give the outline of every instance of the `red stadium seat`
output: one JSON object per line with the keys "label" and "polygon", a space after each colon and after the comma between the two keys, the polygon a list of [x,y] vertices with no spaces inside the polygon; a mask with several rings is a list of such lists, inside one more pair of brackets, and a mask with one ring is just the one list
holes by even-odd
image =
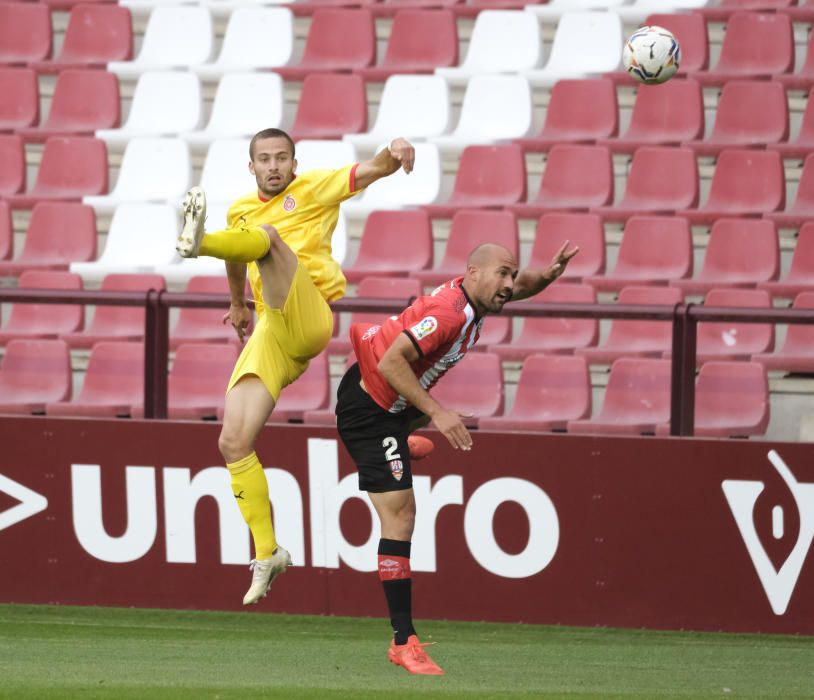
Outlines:
{"label": "red stadium seat", "polygon": [[732,15],[727,23],[719,59],[713,70],[694,72],[690,76],[707,86],[719,86],[732,79],[743,79],[766,78],[777,74],[790,73],[794,64],[794,40],[791,20],[787,15],[776,13],[748,12],[737,12]]}
{"label": "red stadium seat", "polygon": [[128,8],[114,4],[94,4],[78,4],[71,9],[63,43],[59,54],[49,61],[38,60],[31,65],[40,73],[54,73],[69,68],[105,68],[108,62],[131,60],[133,48],[133,31],[131,14]]}
{"label": "red stadium seat", "polygon": [[[782,348],[772,353],[759,353],[752,355],[752,361],[760,363],[769,370],[781,370],[798,373],[814,373],[814,325],[810,324],[796,325],[789,324]],[[791,308],[798,309],[814,309],[814,291],[801,292],[795,298]]]}
{"label": "red stadium seat", "polygon": [[0,262],[0,275],[18,276],[27,270],[35,269],[48,270],[68,270],[70,262],[94,260],[96,256],[97,236],[95,212],[91,207],[76,202],[50,202],[44,201],[36,204],[33,208],[22,251],[16,259],[6,262]]}
{"label": "red stadium seat", "polygon": [[108,184],[108,173],[107,150],[104,142],[96,138],[84,137],[51,137],[46,141],[41,160],[36,182],[33,188],[24,194],[9,196],[9,200],[13,208],[31,209],[39,200],[79,200],[86,195],[103,194],[107,192]]}
{"label": "red stadium seat", "polygon": [[406,9],[451,9],[455,6],[462,3],[464,0],[384,0],[381,2],[375,2],[369,6],[372,13],[377,17],[393,17],[396,13]]}
{"label": "red stadium seat", "polygon": [[793,298],[801,292],[814,291],[814,221],[808,221],[802,225],[798,235],[789,271],[785,278],[779,280],[766,281],[758,284],[758,288],[766,290],[775,297]]}
{"label": "red stadium seat", "polygon": [[369,10],[361,8],[322,8],[314,11],[300,62],[294,65],[273,69],[286,80],[303,80],[308,74],[355,70],[371,66],[375,63],[376,53],[376,42],[374,22]]}
{"label": "red stadium seat", "polygon": [[626,223],[615,268],[605,275],[590,276],[584,280],[600,291],[617,291],[628,285],[664,285],[670,281],[688,277],[693,270],[693,246],[691,229],[687,220],[680,217],[658,217],[636,216],[629,219]]}
{"label": "red stadium seat", "polygon": [[[101,341],[140,341],[144,339],[145,323],[145,313],[143,307],[101,305],[96,307],[90,326],[82,332],[62,333],[61,337],[73,348],[89,348]],[[109,274],[102,281],[100,290],[108,292],[116,291],[145,292],[151,289],[158,291],[165,290],[165,282],[163,276],[150,274]]]}
{"label": "red stadium seat", "polygon": [[383,210],[372,212],[366,220],[359,244],[358,256],[352,265],[343,268],[343,272],[349,282],[356,283],[364,277],[375,276],[405,276],[412,271],[424,270],[432,266],[433,258],[433,237],[431,224],[428,214],[422,210]]}
{"label": "red stadium seat", "polygon": [[[800,70],[792,73],[783,73],[772,76],[772,79],[778,81],[788,90],[801,90],[807,92],[814,86],[814,44],[808,41],[805,58]],[[807,22],[814,22],[814,3],[810,3],[806,6],[788,8],[792,11],[799,11],[808,13],[808,17]],[[799,21],[797,17],[791,15],[793,21]]]}
{"label": "red stadium seat", "polygon": [[288,132],[295,141],[306,139],[340,139],[344,134],[364,132],[367,128],[367,100],[363,79],[357,75],[327,74],[312,74],[305,77],[294,123]]}
{"label": "red stadium seat", "polygon": [[761,282],[777,279],[779,272],[779,245],[776,227],[771,221],[759,220],[720,219],[713,224],[702,267],[698,276],[691,279],[680,279],[671,281],[671,285],[681,288],[687,294],[705,293],[713,288],[732,287],[750,288]]}
{"label": "red stadium seat", "polygon": [[654,433],[657,425],[668,422],[670,417],[671,363],[665,360],[642,358],[619,358],[612,365],[602,407],[596,418],[568,421],[567,426],[568,433],[638,434]]}
{"label": "red stadium seat", "polygon": [[716,156],[723,148],[742,147],[762,147],[769,144],[787,141],[789,133],[789,118],[788,105],[785,91],[780,83],[763,81],[733,80],[726,83],[723,87],[716,111],[712,133],[706,138],[684,142],[685,146],[692,148],[699,156]]}
{"label": "red stadium seat", "polygon": [[[513,361],[522,360],[532,353],[563,354],[571,354],[575,348],[595,346],[599,336],[598,320],[561,317],[528,317],[523,320],[522,330],[511,343],[494,345],[489,348],[490,352],[497,353],[502,359]],[[597,303],[596,290],[592,286],[583,284],[554,284],[533,298],[533,302],[570,303]]]}
{"label": "red stadium seat", "polygon": [[[308,425],[332,426],[336,426],[336,418],[335,409],[336,397],[335,392],[330,392],[329,401],[329,406],[326,408],[307,410],[303,412],[303,422]],[[343,372],[347,372],[355,363],[356,359],[352,351],[347,358],[345,363]]]}
{"label": "red stadium seat", "polygon": [[[610,330],[606,341],[598,347],[580,348],[575,350],[575,354],[583,356],[592,364],[610,364],[620,357],[649,357],[660,358],[664,352],[670,350],[672,343],[672,325],[671,321],[625,320],[616,319],[611,322]],[[619,292],[618,304],[663,305],[673,306],[682,302],[683,296],[680,290],[670,287],[648,287],[626,286]]]}
{"label": "red stadium seat", "polygon": [[[229,302],[225,296],[223,308],[188,308],[182,307],[179,311],[178,320],[170,334],[170,347],[173,351],[181,344],[191,342],[197,343],[206,342],[234,342],[237,338],[236,334],[230,323],[223,323],[222,319]],[[216,276],[193,276],[187,283],[186,292],[191,293],[221,294],[229,295],[229,287],[227,277],[223,275]]]}
{"label": "red stadium seat", "polygon": [[548,2],[545,0],[465,0],[462,3],[453,5],[452,8],[456,14],[461,17],[474,18],[483,10],[522,10],[528,5]]}
{"label": "red stadium seat", "polygon": [[384,57],[380,64],[370,67],[356,69],[356,73],[362,76],[365,80],[382,82],[392,75],[399,74],[433,73],[435,68],[456,66],[458,62],[458,49],[459,43],[456,20],[453,13],[444,9],[416,9],[399,10],[394,17]]}
{"label": "red stadium seat", "polygon": [[10,341],[0,364],[0,413],[44,413],[46,404],[69,399],[72,391],[72,378],[70,354],[66,344],[59,340],[18,339]]}
{"label": "red stadium seat", "polygon": [[464,274],[469,254],[478,246],[485,243],[496,243],[509,249],[515,256],[519,256],[519,237],[516,217],[509,212],[481,210],[461,210],[454,215],[443,258],[437,266],[429,270],[415,270],[410,273],[411,277],[418,279],[425,286],[435,286]]}
{"label": "red stadium seat", "polygon": [[783,9],[797,4],[797,0],[719,0],[718,4],[700,9],[696,11],[709,21],[727,21],[735,12],[746,11],[774,11]]}
{"label": "red stadium seat", "polygon": [[11,209],[6,201],[0,199],[0,263],[11,259],[13,250],[13,240],[14,234],[11,215]]}
{"label": "red stadium seat", "polygon": [[783,211],[765,213],[763,217],[774,222],[780,227],[786,227],[797,228],[814,217],[814,152],[806,156],[797,188],[796,198],[792,206]]}
{"label": "red stadium seat", "polygon": [[472,145],[464,149],[457,169],[452,193],[446,202],[425,206],[432,218],[451,218],[459,209],[470,208],[495,208],[523,201],[526,197],[527,176],[522,149],[515,145]]}
{"label": "red stadium seat", "polygon": [[348,9],[361,7],[365,9],[371,9],[378,0],[296,0],[285,5],[290,10],[295,17],[311,17],[315,12],[326,9],[337,9],[341,8]]}
{"label": "red stadium seat", "polygon": [[[75,331],[82,328],[84,321],[84,311],[82,305],[54,304],[34,304],[16,303],[11,306],[11,310],[7,321],[0,329],[0,344],[4,344],[16,338],[24,338],[55,339],[62,333]],[[18,285],[19,289],[39,289],[82,290],[82,278],[74,273],[59,271],[28,271],[21,275]]]}
{"label": "red stadium seat", "polygon": [[523,365],[518,381],[514,404],[507,415],[481,418],[478,425],[479,429],[503,431],[540,431],[565,430],[568,421],[590,417],[592,402],[591,382],[587,364],[583,358],[574,356],[548,355],[533,354],[527,357]]}
{"label": "red stadium seat", "polygon": [[705,126],[705,120],[702,90],[700,84],[693,80],[682,80],[674,79],[662,85],[654,86],[640,86],[637,91],[629,125],[627,131],[618,138],[598,141],[600,145],[608,146],[613,153],[630,153],[643,146],[668,145],[677,145],[685,141],[703,137]]}
{"label": "red stadium seat", "polygon": [[[598,214],[608,221],[625,221],[633,216],[641,214],[666,214],[693,207],[697,207],[699,195],[699,174],[696,160],[692,150],[685,148],[653,147],[641,147],[634,153],[627,179],[627,186],[621,201],[614,205],[595,208],[591,211]],[[669,177],[665,177],[665,173],[670,173]]]}
{"label": "red stadium seat", "polygon": [[709,197],[704,205],[697,209],[687,209],[677,213],[690,219],[693,224],[710,224],[718,218],[756,216],[781,210],[785,205],[785,175],[782,160],[777,152],[750,150],[723,150],[718,159],[710,187]]}
{"label": "red stadium seat", "polygon": [[799,5],[780,8],[778,11],[788,15],[795,22],[814,22],[814,1],[810,0],[799,0]]}
{"label": "red stadium seat", "polygon": [[26,166],[24,148],[22,140],[17,134],[0,134],[0,197],[5,197],[16,194],[24,190],[26,183]]}
{"label": "red stadium seat", "polygon": [[48,416],[86,416],[101,417],[130,416],[132,406],[143,406],[144,382],[144,344],[136,342],[100,342],[93,346],[79,395],[69,402],[48,403],[44,409]]}
{"label": "red stadium seat", "polygon": [[[615,85],[610,81],[603,78],[593,79],[564,79],[554,83],[546,112],[545,123],[540,133],[534,137],[518,139],[513,142],[522,147],[525,152],[543,152],[560,143],[575,143],[592,144],[598,140],[614,138],[618,134],[619,112]],[[586,105],[591,105],[591,109],[586,109]]]}
{"label": "red stadium seat", "polygon": [[553,258],[565,241],[569,241],[571,247],[578,246],[580,250],[578,255],[570,261],[558,282],[578,282],[589,276],[604,273],[606,262],[605,239],[604,229],[600,217],[594,214],[574,213],[552,213],[543,215],[538,221],[528,265],[529,269],[544,269],[550,265]]}
{"label": "red stadium seat", "polygon": [[324,352],[311,360],[307,370],[294,382],[283,390],[275,407],[269,419],[268,423],[284,423],[292,421],[302,421],[305,411],[323,410],[328,407],[330,400],[330,378],[328,354]]}
{"label": "red stadium seat", "polygon": [[17,130],[25,141],[41,143],[51,136],[94,135],[96,129],[113,128],[119,126],[120,114],[120,100],[118,80],[114,74],[98,70],[65,70],[58,75],[49,113],[45,123],[38,127],[31,127]]}
{"label": "red stadium seat", "polygon": [[614,181],[612,160],[610,150],[603,146],[583,145],[557,145],[549,151],[539,190],[534,200],[518,204],[507,204],[506,208],[523,218],[537,218],[548,212],[559,211],[582,211],[611,204],[614,196]]}
{"label": "red stadium seat", "polygon": [[21,67],[0,67],[0,93],[5,97],[0,104],[0,131],[11,131],[33,125],[38,122],[40,102],[37,76],[35,71],[29,68]]}
{"label": "red stadium seat", "polygon": [[24,64],[44,59],[51,55],[52,48],[52,35],[51,14],[48,7],[44,4],[32,2],[1,2],[0,7],[0,64]]}
{"label": "red stadium seat", "polygon": [[506,343],[510,342],[512,334],[512,318],[508,316],[502,316],[490,315],[485,318],[479,334],[477,344],[471,348],[474,351],[485,351],[493,345]]}
{"label": "red stadium seat", "polygon": [[[775,143],[766,145],[768,149],[779,152],[785,158],[791,158],[803,160],[814,150],[814,102],[811,91],[809,92],[802,118],[799,132],[797,136],[794,140],[787,143]],[[814,59],[812,59],[812,70],[814,76]],[[810,45],[814,45],[813,41]]]}
{"label": "red stadium seat", "polygon": [[504,386],[502,366],[499,356],[489,352],[470,354],[457,365],[447,372],[430,393],[445,408],[456,411],[463,416],[462,421],[469,427],[475,427],[481,417],[488,417],[502,414],[504,406]]}

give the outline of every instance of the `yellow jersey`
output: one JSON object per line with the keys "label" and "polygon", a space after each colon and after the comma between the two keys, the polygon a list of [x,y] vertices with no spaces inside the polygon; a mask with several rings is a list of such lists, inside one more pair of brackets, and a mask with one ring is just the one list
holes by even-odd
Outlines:
{"label": "yellow jersey", "polygon": [[[230,230],[267,224],[274,226],[282,239],[295,253],[325,300],[329,302],[345,296],[346,280],[339,265],[332,257],[331,239],[338,219],[340,203],[356,193],[355,174],[358,163],[336,170],[315,170],[296,175],[286,189],[268,200],[256,191],[241,197],[234,202],[228,211],[227,222]],[[257,263],[248,264],[249,278],[258,315],[263,312],[262,289]]]}

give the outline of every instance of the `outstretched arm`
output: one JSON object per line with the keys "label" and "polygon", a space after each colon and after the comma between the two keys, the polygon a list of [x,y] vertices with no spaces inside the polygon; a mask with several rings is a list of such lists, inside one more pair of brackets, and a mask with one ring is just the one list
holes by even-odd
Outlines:
{"label": "outstretched arm", "polygon": [[569,240],[565,242],[555,256],[550,266],[544,270],[536,270],[526,269],[519,272],[513,290],[511,300],[516,301],[531,297],[539,293],[558,278],[565,270],[568,263],[579,251],[578,246],[568,251]]}
{"label": "outstretched arm", "polygon": [[406,174],[412,172],[415,156],[415,148],[405,139],[400,137],[393,140],[388,148],[383,149],[371,159],[360,163],[355,171],[355,182],[357,190],[363,189],[379,179],[392,174],[403,167]]}

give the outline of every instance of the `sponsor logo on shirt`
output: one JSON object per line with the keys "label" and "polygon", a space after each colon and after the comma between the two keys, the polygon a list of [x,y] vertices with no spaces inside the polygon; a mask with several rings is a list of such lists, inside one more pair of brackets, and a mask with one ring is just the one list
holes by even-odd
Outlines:
{"label": "sponsor logo on shirt", "polygon": [[374,336],[380,329],[382,327],[379,325],[374,325],[366,330],[362,337],[362,340],[367,340]]}
{"label": "sponsor logo on shirt", "polygon": [[283,207],[285,211],[290,212],[294,210],[296,206],[296,202],[293,196],[289,194],[285,198],[283,203]]}
{"label": "sponsor logo on shirt", "polygon": [[434,332],[438,327],[438,323],[435,317],[431,316],[427,316],[418,323],[409,329],[416,340],[420,340]]}

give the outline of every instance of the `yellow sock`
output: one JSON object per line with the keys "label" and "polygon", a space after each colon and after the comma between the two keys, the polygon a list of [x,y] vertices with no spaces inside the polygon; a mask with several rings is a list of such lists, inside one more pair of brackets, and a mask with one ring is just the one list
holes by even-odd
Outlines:
{"label": "yellow sock", "polygon": [[267,480],[262,467],[254,451],[250,455],[237,462],[226,465],[230,472],[233,492],[244,519],[250,528],[255,546],[255,558],[260,559],[269,559],[277,548],[272,521]]}
{"label": "yellow sock", "polygon": [[205,234],[201,242],[199,255],[214,257],[232,262],[253,262],[263,257],[268,253],[270,246],[268,234],[264,229],[257,227],[251,228],[229,229]]}

